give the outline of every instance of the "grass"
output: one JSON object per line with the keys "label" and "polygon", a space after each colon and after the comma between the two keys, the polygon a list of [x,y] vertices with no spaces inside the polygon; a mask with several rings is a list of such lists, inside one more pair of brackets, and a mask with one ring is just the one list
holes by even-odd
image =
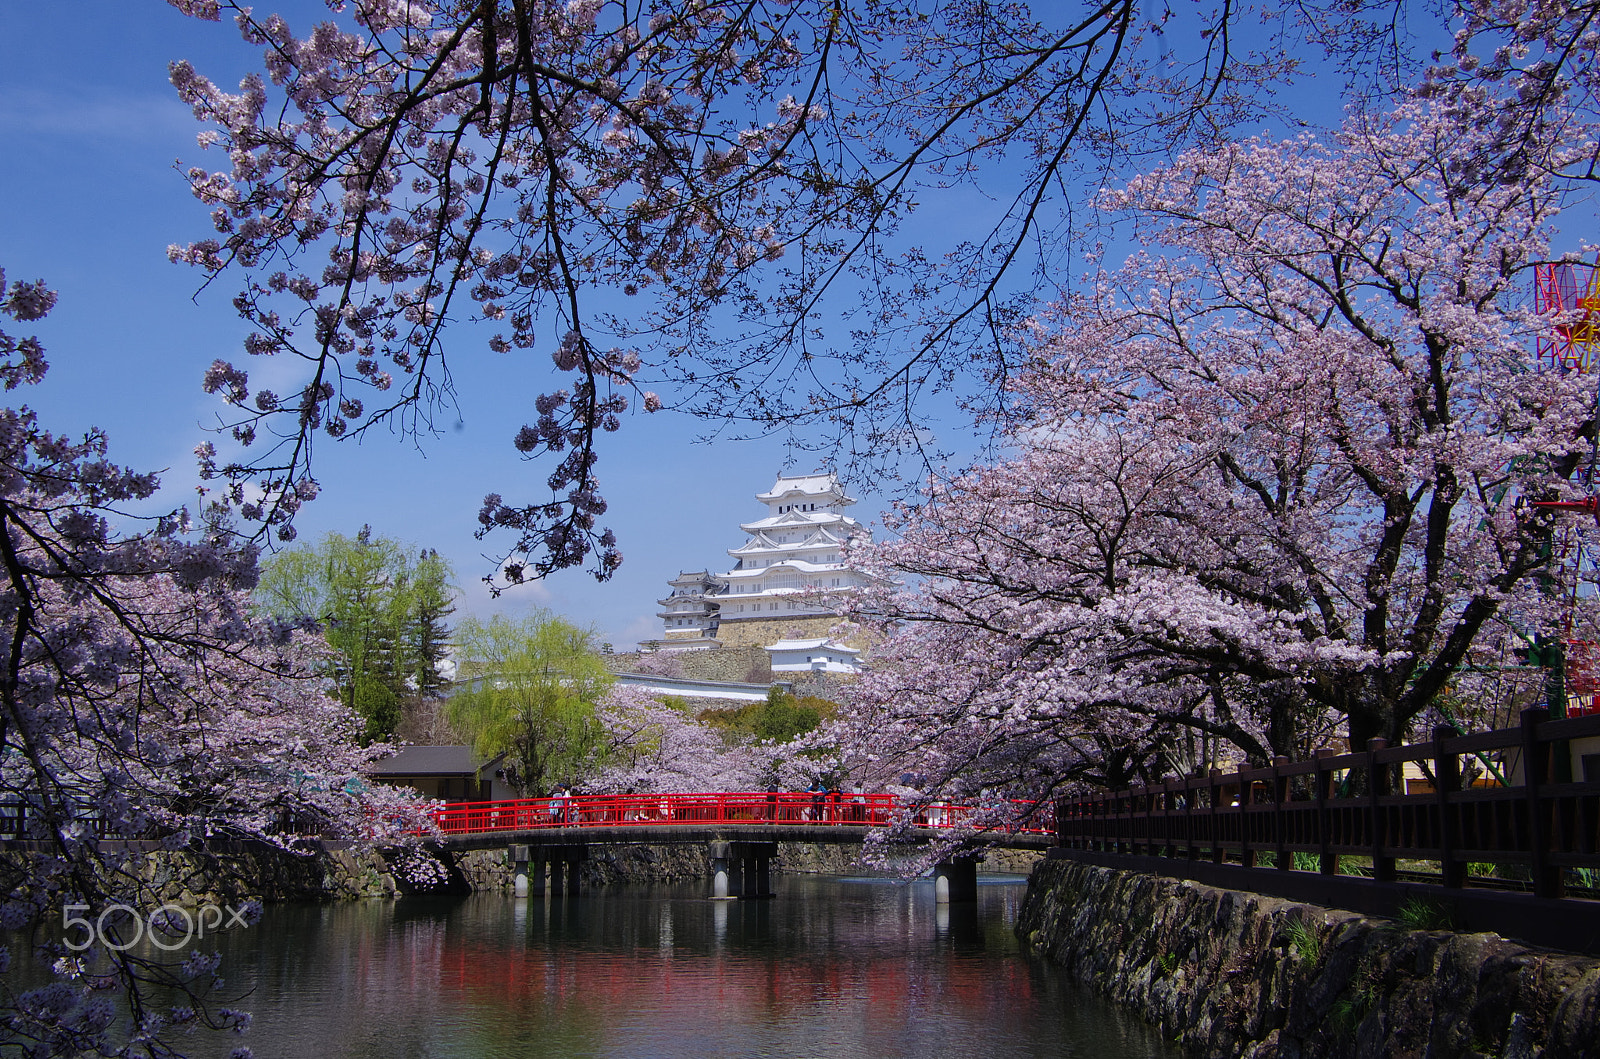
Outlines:
{"label": "grass", "polygon": [[1322,939],[1314,926],[1304,920],[1297,920],[1288,925],[1285,932],[1291,949],[1300,959],[1315,963],[1320,957],[1322,950]]}
{"label": "grass", "polygon": [[1413,930],[1449,930],[1454,928],[1454,914],[1449,906],[1440,901],[1417,897],[1408,897],[1399,908],[1397,918],[1402,925]]}

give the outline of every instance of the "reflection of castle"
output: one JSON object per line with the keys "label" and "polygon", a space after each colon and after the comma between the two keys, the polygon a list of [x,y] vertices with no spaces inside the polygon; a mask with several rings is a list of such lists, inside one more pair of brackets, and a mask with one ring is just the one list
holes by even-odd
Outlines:
{"label": "reflection of castle", "polygon": [[647,650],[678,650],[753,645],[772,647],[783,641],[785,669],[804,656],[806,669],[821,663],[831,671],[853,671],[853,653],[827,643],[827,631],[836,619],[831,609],[796,597],[808,591],[849,591],[865,586],[872,578],[845,561],[844,549],[847,542],[871,540],[869,531],[843,510],[857,501],[846,495],[832,472],[778,477],[772,489],[755,497],[767,507],[767,516],[740,526],[749,537],[743,545],[727,552],[735,561],[732,570],[717,575],[705,570],[681,574],[670,582],[671,594],[659,601],[664,625],[663,638],[640,645]]}

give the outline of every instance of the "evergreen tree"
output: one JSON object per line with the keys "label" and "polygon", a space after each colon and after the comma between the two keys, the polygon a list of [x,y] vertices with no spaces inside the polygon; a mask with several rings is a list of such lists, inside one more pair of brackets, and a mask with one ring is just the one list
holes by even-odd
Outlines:
{"label": "evergreen tree", "polygon": [[412,548],[394,539],[376,535],[365,525],[353,538],[330,532],[318,545],[287,549],[266,562],[254,598],[258,606],[277,617],[317,624],[335,653],[329,668],[342,701],[363,716],[368,739],[386,739],[395,732],[404,700],[435,696],[446,680],[438,671],[451,633],[446,622],[454,607],[450,565],[434,551],[424,549],[413,558]]}

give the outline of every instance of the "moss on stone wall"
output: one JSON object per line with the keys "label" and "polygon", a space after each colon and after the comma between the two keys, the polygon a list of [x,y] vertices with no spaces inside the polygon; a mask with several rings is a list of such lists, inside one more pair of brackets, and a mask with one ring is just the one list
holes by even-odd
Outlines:
{"label": "moss on stone wall", "polygon": [[1497,1057],[1575,1057],[1600,1055],[1600,959],[1531,949],[1495,935],[1406,930],[1391,921],[1170,879],[1061,861],[1041,861],[1033,870],[1017,931],[1035,950],[1067,968],[1074,978],[1155,1023],[1191,1055],[1232,1059],[1237,1056],[1354,1057],[1362,1056]]}

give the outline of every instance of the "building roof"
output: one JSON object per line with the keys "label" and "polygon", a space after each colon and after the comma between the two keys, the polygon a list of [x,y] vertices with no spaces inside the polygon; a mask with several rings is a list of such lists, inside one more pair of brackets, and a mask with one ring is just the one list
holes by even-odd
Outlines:
{"label": "building roof", "polygon": [[458,776],[475,775],[499,762],[505,755],[500,755],[487,761],[482,761],[469,745],[413,745],[403,747],[393,756],[374,763],[368,768],[371,774],[415,776],[420,775]]}
{"label": "building roof", "polygon": [[809,638],[807,639],[792,639],[780,640],[765,646],[764,650],[770,652],[792,650],[812,650],[821,648],[840,653],[856,655],[861,653],[859,649],[849,647],[842,644],[832,642],[827,638]]}
{"label": "building roof", "polygon": [[788,496],[832,497],[840,504],[854,504],[856,499],[846,496],[835,475],[827,472],[814,472],[810,474],[790,476],[779,475],[773,487],[765,493],[757,494],[757,499],[765,503],[780,500]]}

